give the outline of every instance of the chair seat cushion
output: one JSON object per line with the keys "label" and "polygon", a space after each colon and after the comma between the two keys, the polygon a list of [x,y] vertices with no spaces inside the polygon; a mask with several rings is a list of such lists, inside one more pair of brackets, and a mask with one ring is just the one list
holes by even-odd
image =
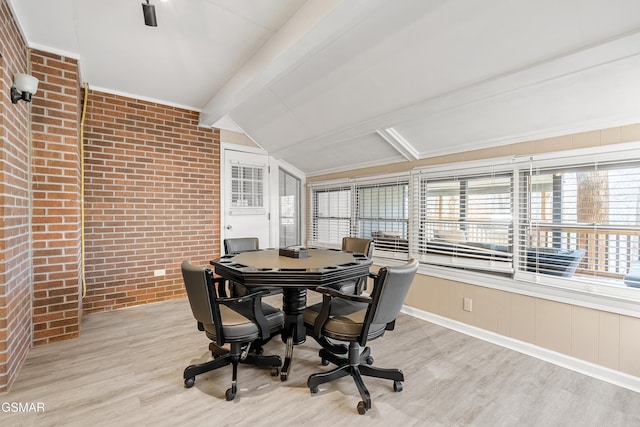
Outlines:
{"label": "chair seat cushion", "polygon": [[[334,298],[332,302],[332,306],[331,315],[323,327],[322,334],[329,338],[345,341],[356,341],[361,333],[368,305],[367,304]],[[303,313],[304,321],[307,326],[313,327],[315,321],[321,310],[322,303],[318,303],[306,308]],[[386,325],[372,325],[369,327],[368,339],[372,339],[376,338],[384,333]]]}
{"label": "chair seat cushion", "polygon": [[[223,328],[223,333],[226,342],[238,342],[253,341],[259,337],[259,331],[257,325],[251,320],[253,316],[252,301],[247,302],[234,305],[234,310],[223,304],[219,305]],[[280,310],[262,302],[262,311],[264,312],[271,334],[276,333],[282,329],[284,322],[284,313]],[[207,336],[212,340],[216,340],[214,325],[204,325]]]}

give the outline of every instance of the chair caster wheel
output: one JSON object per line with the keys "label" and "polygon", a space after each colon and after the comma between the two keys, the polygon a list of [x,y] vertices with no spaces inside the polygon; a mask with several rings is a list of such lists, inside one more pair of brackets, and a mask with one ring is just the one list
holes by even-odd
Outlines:
{"label": "chair caster wheel", "polygon": [[281,371],[280,373],[280,377],[281,381],[286,381],[287,379],[287,372]]}
{"label": "chair caster wheel", "polygon": [[277,367],[273,367],[272,369],[271,367],[270,375],[274,377],[279,375],[279,368]]}
{"label": "chair caster wheel", "polygon": [[357,405],[357,410],[360,415],[364,415],[365,414],[367,410],[366,405],[364,401],[360,401]]}
{"label": "chair caster wheel", "polygon": [[235,398],[236,394],[235,386],[231,388],[227,389],[225,395],[227,401],[231,401]]}
{"label": "chair caster wheel", "polygon": [[369,365],[373,365],[374,361],[374,358],[372,356],[368,356],[367,358],[366,356],[365,362]]}
{"label": "chair caster wheel", "polygon": [[323,358],[322,360],[321,358],[321,365],[323,366],[327,366],[329,365],[329,361],[328,360]]}
{"label": "chair caster wheel", "polygon": [[403,389],[403,385],[401,381],[394,381],[393,388],[395,392],[401,392]]}
{"label": "chair caster wheel", "polygon": [[184,379],[184,382],[185,388],[189,388],[193,387],[193,386],[195,382],[195,377],[192,377]]}
{"label": "chair caster wheel", "polygon": [[316,387],[312,387],[310,388],[310,392],[313,394],[318,393],[319,390],[317,386]]}

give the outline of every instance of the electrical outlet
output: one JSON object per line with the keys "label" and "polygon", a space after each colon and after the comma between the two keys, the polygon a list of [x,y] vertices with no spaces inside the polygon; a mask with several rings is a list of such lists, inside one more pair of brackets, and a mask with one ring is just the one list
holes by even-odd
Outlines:
{"label": "electrical outlet", "polygon": [[463,298],[463,310],[466,311],[471,312],[472,310],[472,299],[470,298]]}
{"label": "electrical outlet", "polygon": [[155,277],[162,276],[166,275],[166,270],[164,269],[157,269],[159,270],[154,270],[154,275]]}

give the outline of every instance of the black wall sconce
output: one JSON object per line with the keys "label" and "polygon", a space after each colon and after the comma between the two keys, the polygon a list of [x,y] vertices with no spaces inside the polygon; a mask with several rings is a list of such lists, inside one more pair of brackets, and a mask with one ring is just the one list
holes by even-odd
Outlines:
{"label": "black wall sconce", "polygon": [[31,102],[32,95],[36,93],[38,86],[38,79],[30,75],[22,73],[16,73],[14,76],[14,83],[11,89],[11,100],[14,105],[20,100]]}
{"label": "black wall sconce", "polygon": [[144,18],[145,25],[155,27],[157,27],[157,23],[155,11],[155,6],[149,3],[149,0],[146,0],[146,3],[142,3],[143,14]]}

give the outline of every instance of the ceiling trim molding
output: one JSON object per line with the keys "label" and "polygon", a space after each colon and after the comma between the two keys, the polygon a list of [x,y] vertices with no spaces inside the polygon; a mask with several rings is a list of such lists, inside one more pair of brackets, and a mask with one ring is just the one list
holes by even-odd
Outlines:
{"label": "ceiling trim molding", "polygon": [[[141,95],[133,94],[121,91],[114,90],[107,88],[96,86],[90,85],[90,89],[93,90],[110,94],[115,95],[131,98],[138,100],[154,103],[165,106],[188,110],[191,111],[200,112],[200,109],[190,106],[183,105],[153,98],[147,97]],[[210,125],[205,128],[211,129]]]}
{"label": "ceiling trim molding", "polygon": [[226,150],[256,154],[267,156],[270,156],[265,150],[260,147],[254,147],[243,145],[226,142],[221,142],[221,149],[222,151]]}
{"label": "ceiling trim molding", "polygon": [[380,136],[390,145],[403,156],[408,160],[415,160],[419,159],[418,151],[397,131],[392,127],[388,127],[390,128],[385,128],[376,130],[376,133]]}
{"label": "ceiling trim molding", "polygon": [[617,127],[640,124],[640,118],[636,115],[632,115],[628,117],[623,117],[609,118],[604,120],[590,121],[579,124],[552,128],[539,131],[518,134],[507,137],[478,140],[468,144],[460,145],[453,147],[443,147],[426,152],[420,153],[420,159],[430,158],[449,155],[495,147],[499,147],[507,145],[541,140],[563,136],[595,131]]}
{"label": "ceiling trim molding", "polygon": [[[306,177],[313,177],[332,174],[357,170],[388,165],[390,165],[388,159],[383,159],[370,162],[354,163],[334,168],[329,168],[306,173]],[[392,163],[390,164],[404,163],[401,161]]]}
{"label": "ceiling trim molding", "polygon": [[38,43],[28,42],[28,47],[32,49],[36,49],[44,52],[69,58],[74,59],[80,62],[81,58],[80,54],[78,53],[50,47],[51,46],[43,45]]}

